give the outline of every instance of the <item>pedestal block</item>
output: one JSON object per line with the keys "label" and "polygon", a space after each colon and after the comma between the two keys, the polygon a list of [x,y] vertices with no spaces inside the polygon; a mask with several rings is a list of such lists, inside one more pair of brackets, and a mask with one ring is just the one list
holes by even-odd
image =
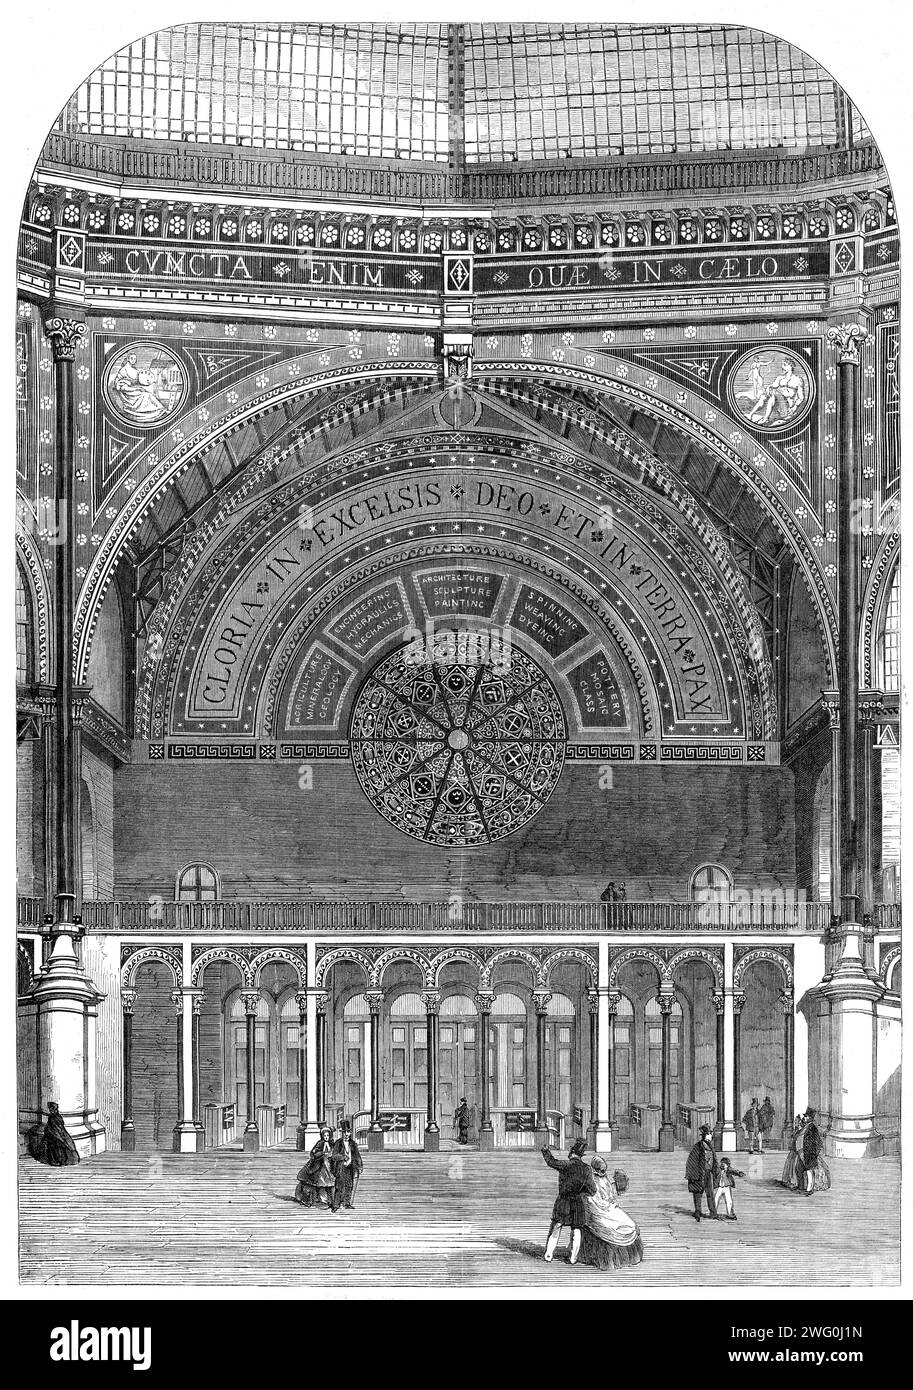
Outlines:
{"label": "pedestal block", "polygon": [[254,1127],[245,1129],[242,1140],[243,1152],[258,1152],[260,1148],[260,1136],[258,1128]]}
{"label": "pedestal block", "polygon": [[58,930],[48,961],[31,992],[37,1012],[39,1093],[42,1107],[38,1117],[43,1122],[47,1117],[46,1103],[54,1101],[81,1158],[104,1152],[106,1145],[105,1129],[98,1121],[95,1099],[95,1040],[98,1001],[103,997],[80,968],[70,932]]}
{"label": "pedestal block", "polygon": [[479,1150],[485,1152],[494,1150],[494,1133],[493,1128],[489,1127],[488,1129],[481,1129],[479,1133]]}
{"label": "pedestal block", "polygon": [[182,1123],[175,1126],[173,1132],[173,1151],[177,1153],[196,1153],[203,1152],[205,1145],[205,1134],[202,1126],[189,1123]]}
{"label": "pedestal block", "polygon": [[384,1131],[379,1128],[369,1130],[368,1135],[368,1148],[369,1152],[382,1152],[384,1149]]}
{"label": "pedestal block", "polygon": [[440,1151],[440,1134],[439,1129],[435,1126],[434,1130],[429,1127],[425,1129],[423,1147],[425,1153],[435,1153]]}

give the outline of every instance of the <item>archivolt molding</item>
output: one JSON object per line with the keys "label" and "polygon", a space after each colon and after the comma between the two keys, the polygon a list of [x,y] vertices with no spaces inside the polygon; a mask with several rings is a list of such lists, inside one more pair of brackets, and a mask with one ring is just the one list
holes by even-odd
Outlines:
{"label": "archivolt molding", "polygon": [[640,946],[626,949],[613,959],[610,966],[608,986],[610,992],[614,993],[618,992],[617,977],[623,966],[637,960],[646,960],[655,967],[659,978],[660,985],[671,985],[671,975],[665,958],[655,951],[646,946]]}
{"label": "archivolt molding", "polygon": [[901,946],[897,944],[886,951],[880,963],[879,976],[888,991],[893,991],[893,976],[895,969],[901,958]]}
{"label": "archivolt molding", "polygon": [[440,982],[441,972],[447,964],[456,961],[468,963],[472,965],[477,969],[480,979],[484,972],[485,966],[482,957],[467,947],[456,946],[445,950],[435,955],[431,963],[431,969],[432,987],[436,989],[440,988]]}
{"label": "archivolt molding", "polygon": [[362,952],[354,948],[342,947],[330,950],[319,958],[316,965],[315,978],[315,986],[319,989],[324,988],[326,978],[330,971],[337,963],[344,961],[357,963],[363,969],[366,988],[373,988],[370,982],[374,965],[371,959]]}
{"label": "archivolt molding", "polygon": [[50,600],[47,579],[41,557],[27,534],[17,529],[16,543],[24,566],[30,578],[33,604],[33,628],[35,669],[34,676],[37,683],[45,684],[51,681],[50,660]]}
{"label": "archivolt molding", "polygon": [[249,991],[256,988],[255,973],[251,962],[243,955],[226,946],[217,946],[203,952],[194,959],[191,975],[191,985],[197,987],[207,966],[217,962],[227,962],[233,964],[238,970],[241,976],[241,988]]}
{"label": "archivolt molding", "polygon": [[265,949],[250,961],[250,970],[255,986],[259,986],[261,969],[270,962],[279,961],[289,964],[297,974],[299,990],[307,987],[306,952],[306,947],[302,947],[295,950],[279,947],[269,947]]}
{"label": "archivolt molding", "polygon": [[542,961],[528,950],[518,946],[510,946],[498,949],[487,959],[480,978],[480,989],[486,992],[490,990],[493,971],[496,965],[507,960],[522,960],[533,973],[534,988],[544,988],[547,983]]}
{"label": "archivolt molding", "polygon": [[736,991],[740,990],[745,973],[753,965],[761,961],[767,961],[777,966],[782,972],[787,990],[791,993],[793,988],[793,972],[792,961],[784,954],[769,947],[757,947],[749,950],[739,957],[735,963],[734,976],[734,987]]}
{"label": "archivolt molding", "polygon": [[[199,453],[246,422],[259,417],[282,402],[319,392],[322,388],[345,381],[379,379],[389,385],[391,378],[424,376],[436,380],[441,376],[438,363],[420,360],[385,359],[372,362],[360,362],[286,382],[262,391],[258,396],[210,420],[201,421],[196,407],[175,421],[172,437],[177,445],[169,451],[161,439],[136,464],[137,471],[150,468],[112,524],[92,560],[78,597],[74,623],[77,679],[84,681],[97,614],[123,549],[159,494],[187,469]],[[183,438],[189,431],[193,438]],[[152,465],[150,455],[158,461]],[[298,447],[296,442],[287,449]]]}
{"label": "archivolt molding", "polygon": [[[831,672],[835,672],[837,620],[833,594],[822,565],[804,530],[789,513],[776,488],[765,479],[764,473],[786,484],[783,495],[793,494],[810,511],[808,498],[796,488],[764,446],[734,420],[721,405],[713,408],[720,429],[728,432],[725,440],[678,405],[678,395],[692,396],[658,370],[621,362],[626,371],[621,380],[593,368],[584,369],[560,362],[548,362],[531,356],[527,359],[477,362],[473,378],[512,376],[572,386],[580,382],[611,395],[638,402],[689,434],[725,462],[762,506],[784,536],[809,582]],[[675,406],[658,394],[660,384],[677,401]],[[596,349],[604,362],[612,358],[612,353]],[[647,378],[658,384],[648,388]],[[582,350],[574,355],[582,358]]]}
{"label": "archivolt molding", "polygon": [[174,987],[179,990],[183,984],[183,973],[178,949],[172,950],[165,947],[149,947],[135,948],[125,947],[122,953],[123,957],[121,968],[121,986],[125,989],[135,989],[137,971],[146,962],[155,961],[166,965],[171,971]]}
{"label": "archivolt molding", "polygon": [[551,973],[554,968],[566,961],[574,961],[582,964],[588,973],[591,985],[596,985],[598,978],[598,965],[592,954],[583,948],[573,947],[564,947],[552,951],[542,963],[542,977],[547,986],[551,981]]}
{"label": "archivolt molding", "polygon": [[434,967],[428,957],[421,952],[407,947],[394,947],[380,954],[371,967],[369,978],[369,989],[381,989],[383,976],[389,965],[397,962],[406,961],[416,965],[422,974],[422,987],[426,989],[434,989]]}
{"label": "archivolt molding", "polygon": [[670,958],[667,965],[667,972],[670,979],[678,967],[690,961],[700,961],[708,965],[713,972],[715,977],[717,989],[722,990],[724,986],[724,971],[723,962],[718,954],[707,948],[693,947],[685,947]]}
{"label": "archivolt molding", "polygon": [[864,598],[861,649],[862,668],[860,676],[864,688],[874,688],[878,678],[877,667],[877,643],[882,628],[891,585],[894,577],[895,562],[900,542],[899,528],[893,527],[883,539],[870,572]]}

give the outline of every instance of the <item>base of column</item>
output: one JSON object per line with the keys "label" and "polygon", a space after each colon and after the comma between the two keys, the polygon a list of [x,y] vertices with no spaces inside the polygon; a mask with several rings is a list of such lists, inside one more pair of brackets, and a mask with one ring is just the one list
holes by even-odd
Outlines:
{"label": "base of column", "polygon": [[440,1132],[437,1125],[428,1125],[425,1130],[423,1148],[424,1152],[429,1153],[435,1153],[440,1151]]}
{"label": "base of column", "polygon": [[725,1153],[735,1153],[737,1150],[737,1132],[734,1125],[724,1124],[720,1132],[720,1137],[719,1150]]}
{"label": "base of column", "polygon": [[839,1126],[835,1125],[824,1135],[824,1151],[827,1157],[856,1159],[885,1156],[885,1138],[875,1129],[871,1119],[866,1119],[855,1124],[844,1120]]}
{"label": "base of column", "polygon": [[68,1131],[73,1139],[81,1158],[88,1158],[105,1152],[107,1148],[105,1128],[94,1121],[86,1120],[82,1125],[68,1126]]}
{"label": "base of column", "polygon": [[673,1152],[675,1147],[675,1141],[674,1126],[670,1123],[660,1125],[659,1134],[659,1152]]}
{"label": "base of column", "polygon": [[378,1126],[376,1129],[372,1126],[368,1133],[368,1148],[369,1152],[383,1152],[385,1145],[385,1132]]}
{"label": "base of column", "polygon": [[494,1133],[493,1128],[489,1123],[488,1127],[481,1127],[479,1133],[479,1147],[480,1151],[493,1151],[495,1146],[494,1141]]}
{"label": "base of column", "polygon": [[256,1124],[246,1127],[243,1134],[242,1143],[244,1152],[258,1152],[260,1148],[260,1136],[258,1126]]}
{"label": "base of column", "polygon": [[551,1142],[548,1126],[544,1127],[537,1126],[534,1132],[535,1146],[542,1147],[550,1144]]}
{"label": "base of column", "polygon": [[611,1123],[598,1124],[588,1126],[587,1139],[589,1148],[596,1153],[611,1153],[613,1148]]}
{"label": "base of column", "polygon": [[173,1130],[173,1153],[193,1153],[202,1152],[204,1148],[204,1129],[192,1122],[183,1122],[176,1125]]}
{"label": "base of column", "polygon": [[320,1128],[316,1120],[312,1119],[299,1123],[296,1130],[296,1149],[301,1150],[310,1150],[320,1137]]}

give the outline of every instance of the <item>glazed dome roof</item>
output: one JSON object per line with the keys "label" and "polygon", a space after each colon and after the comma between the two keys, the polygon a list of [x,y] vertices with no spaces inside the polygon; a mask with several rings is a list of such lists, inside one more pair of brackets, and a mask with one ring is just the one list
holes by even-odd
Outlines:
{"label": "glazed dome roof", "polygon": [[469,24],[465,25],[199,24],[169,28],[139,39],[108,59],[79,87],[61,115],[57,128],[68,133],[299,151],[308,154],[456,165],[524,164],[687,152],[840,146],[870,138],[862,121],[833,79],[801,49],[757,30],[723,25]]}

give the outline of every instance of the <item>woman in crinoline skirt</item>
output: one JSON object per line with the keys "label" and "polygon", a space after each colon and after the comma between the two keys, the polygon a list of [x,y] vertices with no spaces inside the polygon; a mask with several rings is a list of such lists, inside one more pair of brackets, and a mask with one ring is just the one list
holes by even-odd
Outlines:
{"label": "woman in crinoline skirt", "polygon": [[586,1196],[587,1220],[582,1232],[580,1262],[604,1270],[616,1269],[639,1264],[643,1258],[643,1246],[636,1223],[618,1204],[618,1196],[628,1189],[627,1175],[619,1169],[609,1178],[605,1161],[597,1156],[591,1164],[597,1188],[597,1194]]}
{"label": "woman in crinoline skirt", "polygon": [[800,1185],[798,1171],[802,1146],[802,1138],[805,1126],[805,1115],[800,1115],[795,1118],[793,1135],[790,1141],[786,1161],[780,1181],[783,1186],[793,1191],[797,1191]]}

